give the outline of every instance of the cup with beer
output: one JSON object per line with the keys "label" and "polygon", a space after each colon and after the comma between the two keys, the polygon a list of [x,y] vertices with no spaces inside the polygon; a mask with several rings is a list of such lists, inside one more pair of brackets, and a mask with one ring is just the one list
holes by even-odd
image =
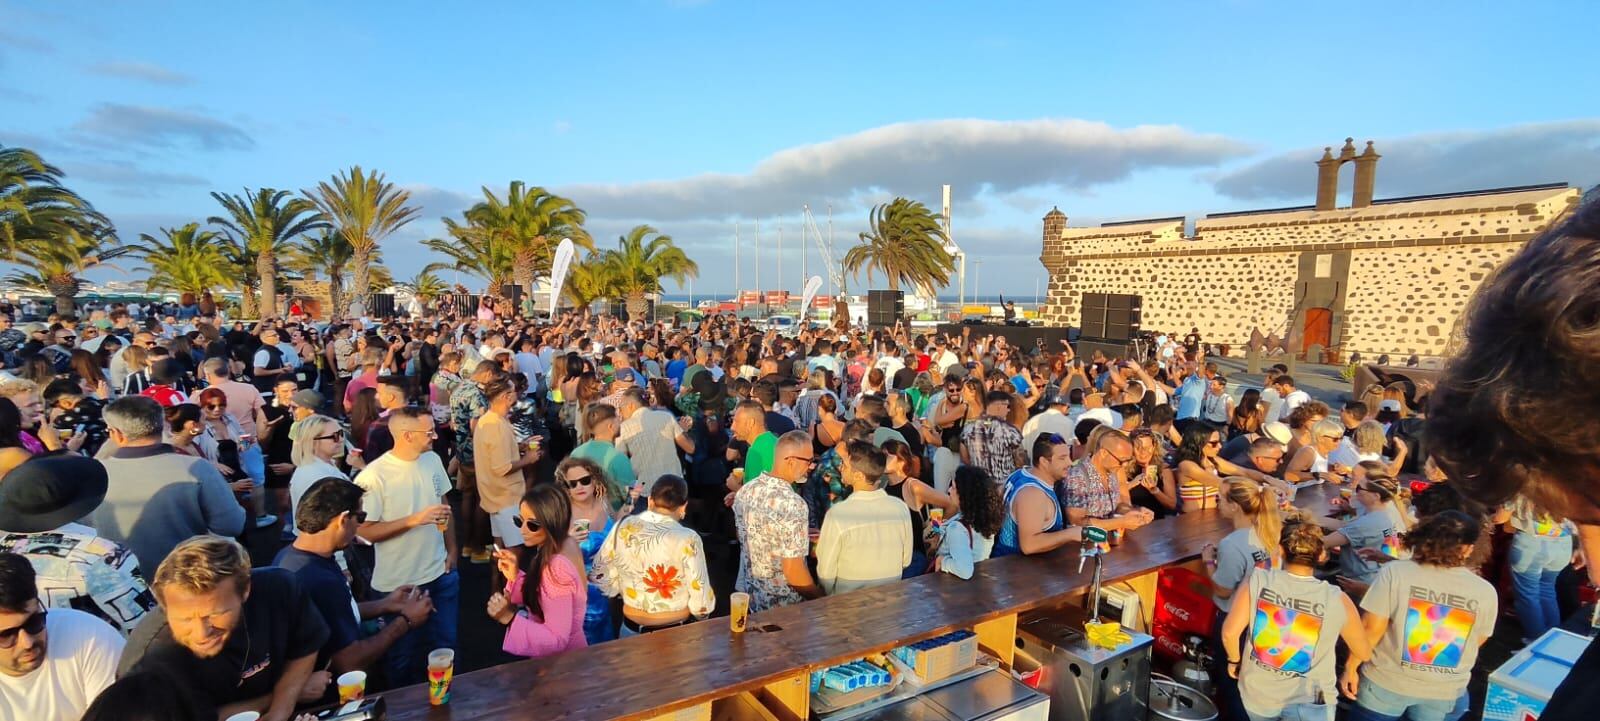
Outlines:
{"label": "cup with beer", "polygon": [[339,676],[336,681],[338,689],[338,697],[341,704],[356,700],[363,699],[367,678],[366,672],[360,671],[350,671]]}
{"label": "cup with beer", "polygon": [[732,632],[736,634],[744,632],[746,628],[750,602],[750,594],[742,592],[733,592],[730,597],[730,623]]}
{"label": "cup with beer", "polygon": [[428,656],[427,674],[428,682],[428,696],[430,705],[438,706],[448,703],[450,686],[453,678],[454,653],[453,649],[444,648],[431,651]]}
{"label": "cup with beer", "polygon": [[442,533],[448,532],[450,514],[447,508],[443,510],[436,510],[434,518],[434,522],[439,531]]}

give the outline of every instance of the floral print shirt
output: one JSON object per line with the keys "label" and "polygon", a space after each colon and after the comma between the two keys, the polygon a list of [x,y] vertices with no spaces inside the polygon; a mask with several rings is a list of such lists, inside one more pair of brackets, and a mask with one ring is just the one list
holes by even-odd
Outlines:
{"label": "floral print shirt", "polygon": [[1120,490],[1115,475],[1108,480],[1091,464],[1092,455],[1073,464],[1058,488],[1060,502],[1063,508],[1080,508],[1093,518],[1108,518],[1114,515],[1120,501]]}
{"label": "floral print shirt", "polygon": [[714,592],[709,581],[703,545],[698,533],[682,525],[674,518],[647,509],[642,513],[622,519],[611,531],[594,558],[589,580],[609,596],[621,596],[625,605],[653,614],[687,610],[694,616],[702,618],[710,614],[715,606]]}
{"label": "floral print shirt", "polygon": [[738,539],[742,548],[736,589],[751,594],[751,612],[797,603],[804,599],[789,584],[782,569],[785,558],[804,558],[809,554],[808,505],[787,481],[763,473],[742,487],[736,494],[733,509],[736,521]]}
{"label": "floral print shirt", "polygon": [[1022,449],[1023,438],[1020,430],[1009,424],[987,415],[965,425],[960,439],[967,450],[971,464],[986,471],[997,486],[1003,485],[1005,481],[1018,467],[1016,456]]}
{"label": "floral print shirt", "polygon": [[483,415],[488,409],[487,400],[478,383],[469,380],[459,383],[450,400],[451,424],[455,434],[457,456],[464,466],[474,461],[473,445],[471,437],[473,420]]}

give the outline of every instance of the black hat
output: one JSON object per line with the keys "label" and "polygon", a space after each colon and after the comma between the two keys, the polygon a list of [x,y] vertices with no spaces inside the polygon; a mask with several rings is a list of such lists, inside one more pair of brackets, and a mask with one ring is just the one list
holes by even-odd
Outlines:
{"label": "black hat", "polygon": [[0,485],[0,530],[17,533],[35,533],[49,531],[87,516],[102,504],[109,488],[107,473],[101,462],[77,455],[66,454],[35,457],[23,463],[5,475]]}

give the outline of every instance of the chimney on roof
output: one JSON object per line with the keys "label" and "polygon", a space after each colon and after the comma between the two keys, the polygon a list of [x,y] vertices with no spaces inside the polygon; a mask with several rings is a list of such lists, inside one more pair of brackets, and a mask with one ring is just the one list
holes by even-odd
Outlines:
{"label": "chimney on roof", "polygon": [[1364,151],[1354,159],[1355,171],[1352,207],[1357,208],[1363,208],[1371,205],[1374,197],[1376,164],[1381,157],[1375,150],[1373,141],[1368,140]]}
{"label": "chimney on roof", "polygon": [[1333,210],[1336,203],[1339,168],[1342,162],[1332,155],[1331,147],[1325,147],[1325,153],[1316,163],[1318,167],[1317,191],[1315,209],[1318,211]]}

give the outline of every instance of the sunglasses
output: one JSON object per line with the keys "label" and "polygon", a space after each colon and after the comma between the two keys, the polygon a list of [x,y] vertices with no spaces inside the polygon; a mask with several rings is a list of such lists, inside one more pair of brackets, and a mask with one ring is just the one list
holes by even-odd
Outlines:
{"label": "sunglasses", "polygon": [[351,511],[347,513],[352,520],[357,524],[361,524],[366,522],[368,515],[364,510],[362,511]]}
{"label": "sunglasses", "polygon": [[818,460],[813,456],[804,456],[792,455],[786,457],[785,460],[794,460],[803,461],[809,467],[814,467],[818,464]]}
{"label": "sunglasses", "polygon": [[43,633],[46,627],[46,610],[42,609],[31,615],[19,626],[0,631],[0,648],[10,648],[14,647],[21,632],[25,632],[34,637]]}
{"label": "sunglasses", "polygon": [[520,529],[524,529],[530,532],[538,532],[544,528],[543,524],[536,519],[524,519],[520,517],[513,517],[512,520],[513,525]]}
{"label": "sunglasses", "polygon": [[314,437],[314,441],[337,440],[342,439],[343,433],[334,433]]}
{"label": "sunglasses", "polygon": [[577,478],[567,479],[564,482],[568,489],[574,489],[581,486],[590,486],[593,481],[593,477],[587,474]]}
{"label": "sunglasses", "polygon": [[226,408],[226,404],[206,404],[204,407],[209,410],[223,410]]}

